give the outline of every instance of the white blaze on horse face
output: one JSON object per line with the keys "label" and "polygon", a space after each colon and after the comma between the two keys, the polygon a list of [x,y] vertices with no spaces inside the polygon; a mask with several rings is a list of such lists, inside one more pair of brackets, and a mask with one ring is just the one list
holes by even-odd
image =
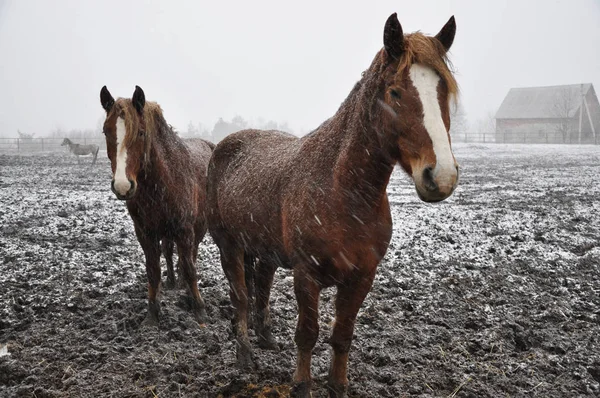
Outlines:
{"label": "white blaze on horse face", "polygon": [[440,105],[438,99],[438,93],[437,89],[440,79],[439,75],[431,68],[418,64],[413,64],[409,71],[409,76],[419,95],[423,108],[423,124],[431,139],[436,157],[436,163],[433,173],[434,180],[441,186],[452,186],[456,183],[457,173],[455,160],[451,149],[447,131],[442,116]]}
{"label": "white blaze on horse face", "polygon": [[114,189],[120,194],[124,196],[130,190],[131,185],[126,175],[127,151],[123,144],[124,138],[125,140],[126,130],[125,123],[123,118],[119,117],[116,124],[117,147],[116,154],[116,167],[114,175]]}

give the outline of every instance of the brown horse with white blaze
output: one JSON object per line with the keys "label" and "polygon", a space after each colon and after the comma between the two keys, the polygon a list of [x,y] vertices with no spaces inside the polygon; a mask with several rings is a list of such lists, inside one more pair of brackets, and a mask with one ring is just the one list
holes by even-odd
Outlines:
{"label": "brown horse with white blaze", "polygon": [[214,144],[200,139],[182,141],[167,123],[159,105],[153,102],[146,102],[143,90],[137,86],[131,99],[120,98],[115,101],[105,85],[100,92],[101,103],[107,115],[104,125],[108,156],[111,162],[113,176],[111,187],[117,198],[126,201],[126,206],[133,221],[136,235],[145,255],[148,280],[149,308],[144,324],[157,326],[160,309],[158,297],[161,279],[160,263],[161,243],[167,261],[169,282],[174,283],[172,259],[173,249],[176,242],[179,258],[178,267],[187,285],[191,298],[192,310],[198,322],[204,323],[206,316],[205,305],[198,289],[195,265],[198,253],[198,247],[207,230],[205,210],[207,168]]}
{"label": "brown horse with white blaze", "polygon": [[253,366],[253,358],[247,331],[249,300],[247,281],[248,258],[258,259],[253,277],[256,297],[254,327],[261,347],[277,349],[272,335],[268,301],[275,271],[278,266],[292,268],[299,314],[295,338],[298,350],[294,378],[297,393],[302,396],[310,396],[312,351],[318,336],[318,304],[320,292],[324,287],[337,286],[335,322],[330,340],[333,352],[328,385],[331,396],[345,396],[347,388],[347,362],[357,313],[372,285],[377,266],[385,254],[392,234],[392,221],[386,188],[395,165],[399,164],[413,180],[419,197],[426,202],[439,202],[452,194],[458,182],[458,166],[451,149],[449,103],[458,93],[457,83],[448,65],[447,53],[454,40],[456,26],[453,16],[434,38],[418,33],[404,35],[397,17],[393,13],[384,26],[384,45],[335,115],[302,139],[277,131],[246,130],[230,135],[216,146],[208,168],[208,216],[209,230],[220,250],[222,266],[230,285],[230,296],[234,306],[237,359],[240,366]]}

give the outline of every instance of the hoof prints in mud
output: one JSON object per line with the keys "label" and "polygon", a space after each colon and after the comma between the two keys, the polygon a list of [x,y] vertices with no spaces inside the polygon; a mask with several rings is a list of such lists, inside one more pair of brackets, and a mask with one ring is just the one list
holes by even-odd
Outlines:
{"label": "hoof prints in mud", "polygon": [[[416,396],[496,397],[507,396],[579,397],[600,395],[600,180],[599,147],[568,146],[457,145],[454,152],[462,167],[461,182],[453,198],[433,206],[419,202],[408,178],[396,172],[388,189],[393,206],[394,234],[388,253],[378,271],[374,287],[359,313],[350,358],[350,396],[381,397]],[[202,328],[192,320],[181,290],[162,290],[160,328],[141,328],[147,305],[146,279],[143,258],[123,203],[114,199],[109,187],[110,165],[102,158],[95,167],[77,164],[74,159],[56,155],[36,156],[0,156],[0,348],[6,344],[9,355],[0,357],[0,396],[114,396],[145,397],[290,396],[295,357],[294,335],[296,310],[291,273],[279,269],[271,301],[274,332],[281,349],[279,353],[257,349],[255,336],[251,336],[259,369],[249,372],[236,370],[228,290],[218,259],[217,249],[207,237],[201,246],[198,264],[201,291],[208,305],[209,324]],[[324,397],[330,356],[327,337],[331,331],[333,292],[327,289],[321,300],[320,335],[313,359],[314,397]]]}

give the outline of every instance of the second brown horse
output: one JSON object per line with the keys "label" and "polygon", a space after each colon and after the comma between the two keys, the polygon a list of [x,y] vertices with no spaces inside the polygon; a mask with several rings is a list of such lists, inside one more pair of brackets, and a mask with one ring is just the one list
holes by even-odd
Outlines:
{"label": "second brown horse", "polygon": [[161,241],[167,262],[169,282],[174,283],[172,259],[173,243],[177,245],[179,259],[178,266],[191,296],[192,310],[198,322],[204,323],[206,316],[205,305],[198,289],[195,265],[198,253],[198,247],[207,230],[205,210],[206,196],[206,176],[208,164],[214,144],[200,139],[182,141],[167,123],[158,104],[151,102],[146,102],[144,92],[137,86],[131,99],[120,98],[115,101],[105,85],[100,94],[101,103],[107,114],[103,131],[106,137],[107,153],[110,160],[113,174],[111,189],[118,198],[126,201],[127,208],[133,221],[136,235],[145,255],[148,280],[149,310],[143,324],[157,325],[160,309],[158,297],[161,279],[160,261]]}

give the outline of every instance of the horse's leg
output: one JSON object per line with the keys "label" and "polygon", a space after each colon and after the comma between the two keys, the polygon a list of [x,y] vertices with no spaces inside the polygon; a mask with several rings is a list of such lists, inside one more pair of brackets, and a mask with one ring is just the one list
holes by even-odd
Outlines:
{"label": "horse's leg", "polygon": [[371,272],[351,279],[338,287],[335,303],[336,314],[335,321],[330,341],[333,351],[331,366],[329,372],[328,384],[329,392],[331,397],[345,397],[348,385],[347,372],[348,355],[352,340],[354,327],[357,314],[366,296],[371,288],[375,273],[375,267]]}
{"label": "horse's leg", "polygon": [[167,238],[163,238],[162,242],[162,253],[165,258],[167,266],[167,287],[171,289],[175,288],[175,277],[173,265],[174,242]]}
{"label": "horse's leg", "polygon": [[150,326],[158,326],[159,315],[160,311],[160,305],[158,297],[160,286],[161,277],[160,264],[160,243],[158,238],[154,235],[150,235],[141,230],[137,226],[135,229],[138,240],[144,252],[146,261],[146,269],[148,280],[148,313],[142,324]]}
{"label": "horse's leg", "polygon": [[277,266],[271,263],[259,260],[254,281],[256,288],[256,302],[255,329],[258,340],[259,347],[271,350],[278,350],[279,348],[276,341],[272,335],[271,328],[271,322],[269,302],[270,293]]}
{"label": "horse's leg", "polygon": [[311,364],[312,352],[318,338],[319,329],[318,320],[318,310],[319,298],[321,287],[316,281],[301,265],[297,265],[294,269],[294,290],[298,305],[299,314],[295,336],[295,340],[297,347],[297,362],[296,369],[294,373],[295,391],[295,395],[299,397],[310,397],[311,381]]}
{"label": "horse's leg", "polygon": [[248,302],[248,328],[255,329],[254,316],[256,312],[255,299],[255,279],[256,259],[251,255],[247,253],[244,253],[244,273],[247,292]]}
{"label": "horse's leg", "polygon": [[92,165],[95,165],[97,158],[97,157],[99,150],[99,146],[94,153]]}
{"label": "horse's leg", "polygon": [[222,242],[219,246],[220,250],[222,268],[228,280],[230,288],[230,297],[234,310],[233,326],[236,337],[236,347],[237,365],[241,368],[250,368],[254,367],[252,356],[252,351],[248,335],[248,293],[245,281],[244,256],[243,248],[237,246],[226,242]]}
{"label": "horse's leg", "polygon": [[181,269],[184,279],[188,286],[188,288],[192,301],[192,310],[196,319],[201,324],[205,324],[207,317],[204,300],[202,298],[198,288],[198,283],[196,270],[194,262],[194,247],[195,241],[193,231],[183,233],[181,238],[176,241],[179,259],[178,263]]}

